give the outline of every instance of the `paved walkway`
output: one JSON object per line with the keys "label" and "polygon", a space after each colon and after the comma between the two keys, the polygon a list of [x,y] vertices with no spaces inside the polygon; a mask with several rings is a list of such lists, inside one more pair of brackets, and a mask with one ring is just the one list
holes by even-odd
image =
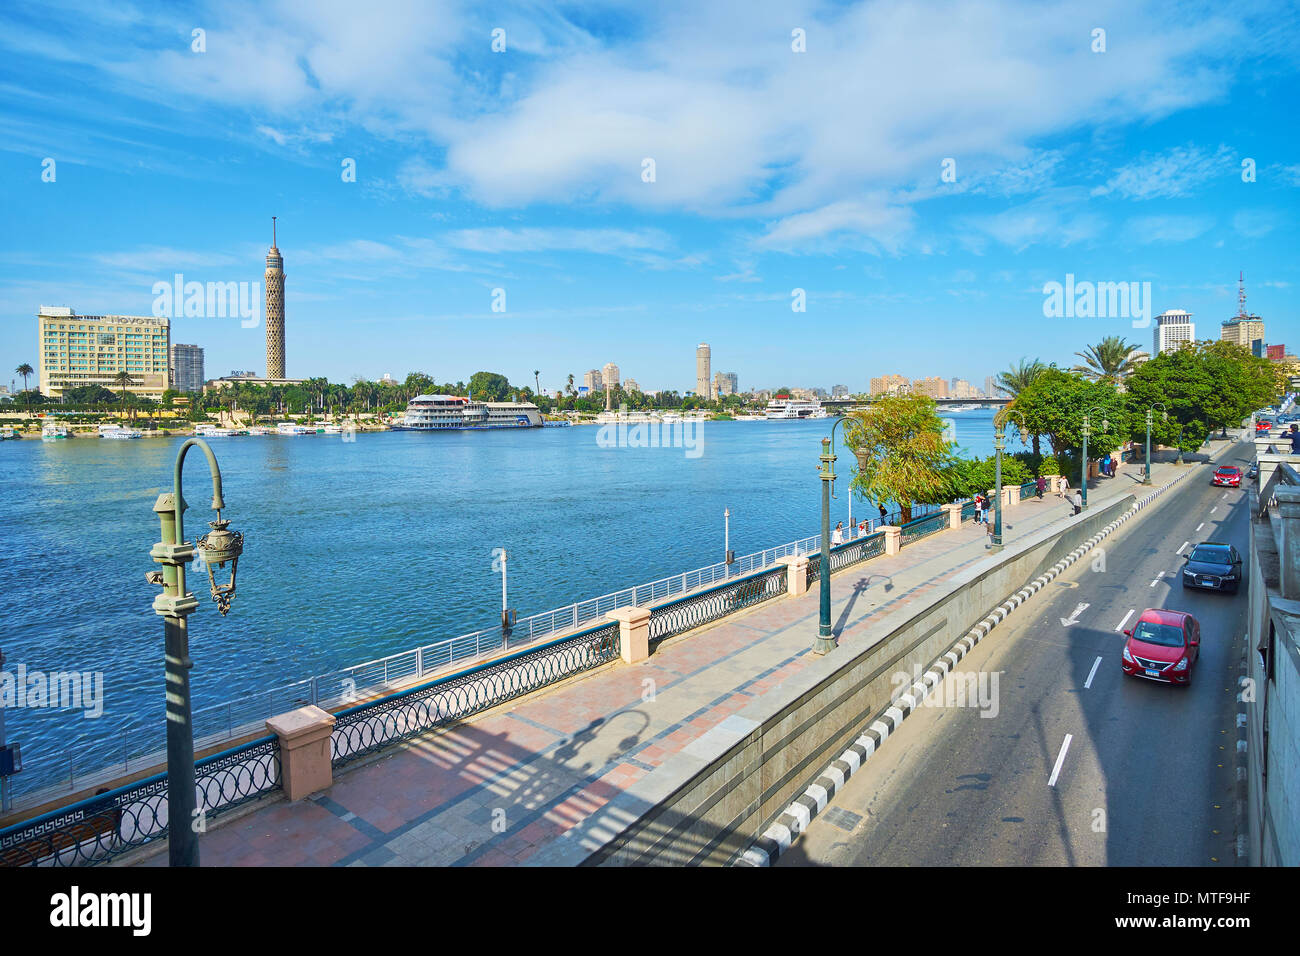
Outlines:
{"label": "paved walkway", "polygon": [[[616,664],[519,700],[448,729],[431,732],[343,771],[328,791],[295,803],[273,799],[217,823],[200,841],[204,865],[506,865],[519,864],[730,715],[807,665],[819,618],[817,588],[803,596],[780,598],[660,645],[648,660],[632,666]],[[838,573],[832,580],[832,618],[839,643],[850,644],[882,617],[921,600],[938,585],[987,555],[986,532],[968,521],[960,530],[935,534],[907,546],[897,556],[877,558]],[[1069,507],[1050,494],[1041,501],[1032,499],[1004,512],[1004,532],[1009,541],[1069,516]],[[1090,506],[1101,505],[1137,487],[1141,467],[1127,465],[1118,477],[1090,482]],[[1175,465],[1153,465],[1153,482],[1161,484],[1176,472]],[[144,860],[146,865],[165,865],[165,853]]]}

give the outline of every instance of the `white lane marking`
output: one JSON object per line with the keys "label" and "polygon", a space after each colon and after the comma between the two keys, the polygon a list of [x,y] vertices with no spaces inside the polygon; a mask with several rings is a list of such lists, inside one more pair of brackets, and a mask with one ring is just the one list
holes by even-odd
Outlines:
{"label": "white lane marking", "polygon": [[1183,550],[1189,546],[1190,542],[1184,542],[1182,546],[1176,551],[1176,554],[1181,554]]}
{"label": "white lane marking", "polygon": [[1072,735],[1066,734],[1063,744],[1048,782],[1049,787],[1055,786],[1058,776],[1070,744],[1072,739]]}
{"label": "white lane marking", "polygon": [[1090,606],[1088,603],[1079,603],[1074,610],[1072,614],[1068,619],[1064,617],[1060,619],[1063,626],[1068,627],[1076,623],[1079,615]]}
{"label": "white lane marking", "polygon": [[1216,513],[1214,512],[1217,511],[1217,507],[1216,505],[1213,509],[1212,507],[1210,514]]}
{"label": "white lane marking", "polygon": [[1127,622],[1134,612],[1134,609],[1130,609],[1114,630],[1118,632],[1122,630]]}
{"label": "white lane marking", "polygon": [[1204,523],[1202,523],[1197,527],[1196,532],[1200,532],[1203,527],[1204,527]]}
{"label": "white lane marking", "polygon": [[1229,492],[1225,491],[1222,497],[1225,499],[1228,497],[1228,493]]}
{"label": "white lane marking", "polygon": [[1157,574],[1156,578],[1152,581],[1149,587],[1154,587],[1160,580],[1164,573],[1163,570]]}
{"label": "white lane marking", "polygon": [[1095,661],[1085,682],[1084,687],[1085,689],[1089,689],[1093,679],[1102,660],[1102,657],[1098,656]]}

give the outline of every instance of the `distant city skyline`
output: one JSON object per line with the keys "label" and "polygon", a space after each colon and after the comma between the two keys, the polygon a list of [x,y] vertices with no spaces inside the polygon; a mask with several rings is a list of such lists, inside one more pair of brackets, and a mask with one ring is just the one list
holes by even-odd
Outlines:
{"label": "distant city skyline", "polygon": [[[713,367],[736,372],[746,388],[806,383],[862,391],[880,374],[980,381],[1025,357],[1069,368],[1078,352],[1114,334],[1150,348],[1153,315],[1177,308],[1195,314],[1207,339],[1235,312],[1239,271],[1273,345],[1300,339],[1294,295],[1300,284],[1300,137],[1288,106],[1300,98],[1300,25],[1286,4],[1266,3],[1198,17],[1133,3],[1047,13],[1034,3],[972,1],[960,19],[908,7],[883,20],[872,3],[806,9],[806,52],[791,51],[788,9],[763,2],[588,12],[460,3],[409,6],[356,31],[349,18],[308,15],[284,3],[257,12],[199,0],[177,15],[88,5],[9,5],[0,10],[0,41],[12,74],[0,87],[0,168],[11,229],[0,240],[0,361],[38,363],[30,319],[41,305],[68,305],[85,314],[150,315],[158,282],[263,284],[269,216],[285,235],[283,369],[276,367],[274,309],[248,324],[239,318],[173,315],[172,338],[203,346],[207,365],[344,381],[419,371],[453,383],[483,369],[553,389],[612,359],[650,390],[697,391],[687,355],[692,343],[710,342]],[[1044,288],[1065,281],[1151,286],[1146,315],[1046,318]],[[865,122],[850,122],[870,89],[908,91]],[[962,110],[953,110],[953,76],[1000,78],[962,91]],[[512,41],[498,54],[485,39],[503,22]],[[1091,20],[1104,20],[1110,44],[1096,51]],[[204,24],[206,48],[191,49],[192,24]]]}

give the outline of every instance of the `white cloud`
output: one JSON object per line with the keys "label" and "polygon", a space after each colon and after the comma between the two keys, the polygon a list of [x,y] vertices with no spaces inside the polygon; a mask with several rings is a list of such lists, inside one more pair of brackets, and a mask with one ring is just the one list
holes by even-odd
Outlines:
{"label": "white cloud", "polygon": [[1273,211],[1260,209],[1239,210],[1233,217],[1233,228],[1240,234],[1248,238],[1258,238],[1266,235],[1279,225],[1281,217]]}
{"label": "white cloud", "polygon": [[1213,227],[1214,221],[1212,217],[1188,215],[1154,215],[1129,219],[1124,230],[1128,236],[1141,242],[1171,241],[1176,242],[1187,241],[1203,235]]}
{"label": "white cloud", "polygon": [[518,228],[493,227],[452,231],[445,238],[450,245],[467,251],[485,253],[503,253],[575,251],[603,254],[618,254],[631,251],[662,250],[670,244],[669,237],[660,230],[647,229],[641,230],[556,228]]}
{"label": "white cloud", "polygon": [[1105,196],[1114,193],[1124,198],[1135,199],[1170,198],[1187,196],[1198,187],[1219,177],[1225,177],[1238,170],[1231,150],[1221,145],[1214,153],[1207,153],[1197,146],[1178,146],[1158,155],[1143,154],[1138,160],[1119,169],[1108,182],[1091,190],[1093,196]]}

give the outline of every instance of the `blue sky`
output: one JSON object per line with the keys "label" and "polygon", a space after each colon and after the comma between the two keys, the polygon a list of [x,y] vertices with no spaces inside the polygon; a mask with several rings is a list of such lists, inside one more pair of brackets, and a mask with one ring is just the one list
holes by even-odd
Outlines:
{"label": "blue sky", "polygon": [[[460,4],[455,2],[110,4],[54,2],[0,8],[0,191],[7,227],[0,239],[0,361],[37,363],[34,315],[39,305],[69,305],[81,313],[150,314],[156,281],[260,282],[274,214],[287,275],[287,374],[345,380],[420,370],[451,381],[485,368],[550,388],[612,360],[645,388],[693,389],[695,344],[711,343],[714,369],[739,373],[741,387],[847,384],[856,391],[884,372],[982,379],[1023,355],[1071,364],[1074,351],[1113,333],[1148,346],[1151,334],[1125,318],[1044,318],[1044,282],[1151,282],[1154,311],[1189,309],[1204,339],[1236,310],[1237,271],[1245,269],[1249,309],[1266,319],[1269,341],[1300,350],[1296,309],[1300,18],[1295,4],[743,3]],[[264,367],[264,332],[227,317],[175,319],[172,340],[205,346],[208,375]],[[792,289],[806,290],[807,312],[792,312]],[[505,289],[506,312],[492,312],[493,289]],[[504,30],[505,52],[491,50],[495,29]],[[54,160],[54,182],[41,181],[44,160]]]}

